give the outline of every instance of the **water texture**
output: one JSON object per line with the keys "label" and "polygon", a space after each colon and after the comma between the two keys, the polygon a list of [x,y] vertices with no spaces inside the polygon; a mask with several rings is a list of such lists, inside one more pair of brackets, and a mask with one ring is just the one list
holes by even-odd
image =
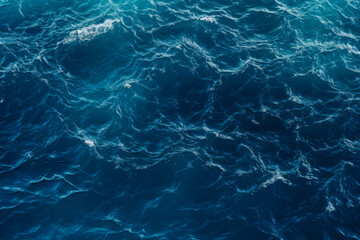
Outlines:
{"label": "water texture", "polygon": [[160,0],[0,0],[0,239],[360,239],[360,2],[356,0],[213,0]]}

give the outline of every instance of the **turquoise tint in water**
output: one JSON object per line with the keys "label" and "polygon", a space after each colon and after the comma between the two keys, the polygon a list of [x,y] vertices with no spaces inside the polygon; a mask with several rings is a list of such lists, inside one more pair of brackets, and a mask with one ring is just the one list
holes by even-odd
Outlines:
{"label": "turquoise tint in water", "polygon": [[360,239],[360,209],[360,120],[360,2],[355,0],[322,1],[298,0],[188,1],[60,1],[0,0],[0,239]]}

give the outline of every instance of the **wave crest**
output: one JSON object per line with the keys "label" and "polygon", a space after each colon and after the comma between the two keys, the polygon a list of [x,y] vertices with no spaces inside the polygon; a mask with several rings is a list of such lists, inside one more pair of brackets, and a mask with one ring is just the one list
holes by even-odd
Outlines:
{"label": "wave crest", "polygon": [[104,23],[98,24],[93,24],[89,26],[76,30],[70,32],[69,36],[62,42],[66,43],[70,43],[76,41],[87,41],[91,40],[97,36],[105,33],[114,28],[114,23],[117,23],[121,21],[118,19],[108,19],[103,22]]}

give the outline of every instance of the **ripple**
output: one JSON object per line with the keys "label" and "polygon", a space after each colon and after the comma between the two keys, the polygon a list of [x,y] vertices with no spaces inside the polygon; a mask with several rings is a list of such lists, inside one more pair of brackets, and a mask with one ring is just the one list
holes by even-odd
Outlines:
{"label": "ripple", "polygon": [[0,1],[0,234],[5,239],[31,238],[132,239],[138,238],[159,239],[286,239],[290,238],[329,239],[358,238],[359,227],[359,160],[360,38],[359,18],[360,6],[356,0],[336,1],[294,1],[288,0],[235,2],[230,0],[202,1],[51,1]]}

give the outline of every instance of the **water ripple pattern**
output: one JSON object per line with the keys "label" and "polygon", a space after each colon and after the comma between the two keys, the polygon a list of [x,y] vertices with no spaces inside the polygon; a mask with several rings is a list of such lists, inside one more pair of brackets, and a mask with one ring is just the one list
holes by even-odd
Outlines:
{"label": "water ripple pattern", "polygon": [[0,239],[310,239],[360,239],[360,2],[356,0],[198,0],[80,0],[0,0]]}

